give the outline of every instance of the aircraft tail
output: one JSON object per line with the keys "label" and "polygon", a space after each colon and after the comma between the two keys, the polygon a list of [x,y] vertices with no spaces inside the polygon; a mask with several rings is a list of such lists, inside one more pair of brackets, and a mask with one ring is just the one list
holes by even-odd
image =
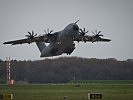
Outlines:
{"label": "aircraft tail", "polygon": [[36,42],[37,47],[38,47],[40,51],[41,53],[46,46],[45,42]]}

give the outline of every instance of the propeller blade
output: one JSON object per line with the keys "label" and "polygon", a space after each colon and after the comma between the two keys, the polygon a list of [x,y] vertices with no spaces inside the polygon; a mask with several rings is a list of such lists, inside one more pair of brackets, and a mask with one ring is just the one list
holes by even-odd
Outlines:
{"label": "propeller blade", "polygon": [[32,35],[30,36],[34,36],[34,31],[32,29]]}
{"label": "propeller blade", "polygon": [[99,35],[97,36],[104,36],[101,34]]}
{"label": "propeller blade", "polygon": [[54,31],[52,30],[49,32],[52,33]]}
{"label": "propeller blade", "polygon": [[37,32],[36,34],[33,36],[37,36]]}
{"label": "propeller blade", "polygon": [[49,35],[49,29],[48,27],[47,32]]}
{"label": "propeller blade", "polygon": [[81,29],[81,27],[79,33],[83,36],[87,33],[89,32],[84,29],[86,28]]}
{"label": "propeller blade", "polygon": [[95,30],[95,31],[97,35],[97,30]]}
{"label": "propeller blade", "polygon": [[81,33],[83,33],[82,29],[80,29]]}
{"label": "propeller blade", "polygon": [[84,33],[85,32],[85,28],[83,28]]}
{"label": "propeller blade", "polygon": [[91,32],[95,35],[96,35],[93,31]]}
{"label": "propeller blade", "polygon": [[84,33],[88,33],[89,31],[88,30]]}
{"label": "propeller blade", "polygon": [[29,32],[28,33],[29,33],[29,36],[33,35]]}
{"label": "propeller blade", "polygon": [[38,35],[33,33],[35,32],[32,30],[32,32],[29,32],[28,30],[28,35],[25,35],[25,37],[30,38],[30,39],[35,37],[36,36]]}
{"label": "propeller blade", "polygon": [[43,31],[47,34],[49,34],[53,32],[53,30],[49,30],[49,27],[46,32],[46,30]]}
{"label": "propeller blade", "polygon": [[45,30],[44,31],[47,35],[47,31]]}
{"label": "propeller blade", "polygon": [[29,38],[29,35],[26,35],[24,36]]}
{"label": "propeller blade", "polygon": [[97,33],[100,34],[102,32],[100,31]]}

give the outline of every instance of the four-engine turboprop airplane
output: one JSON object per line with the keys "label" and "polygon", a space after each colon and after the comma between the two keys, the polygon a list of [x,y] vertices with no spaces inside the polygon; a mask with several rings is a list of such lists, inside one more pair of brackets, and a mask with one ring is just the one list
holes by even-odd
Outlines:
{"label": "four-engine turboprop airplane", "polygon": [[[44,31],[46,34],[38,36],[36,35],[38,34],[34,34],[34,31],[30,32],[27,32],[30,34],[26,35],[26,38],[24,39],[17,40],[5,42],[2,44],[10,44],[14,45],[26,43],[31,44],[29,43],[35,42],[39,49],[41,53],[40,57],[48,57],[62,55],[60,54],[67,53],[65,54],[69,55],[73,52],[75,48],[75,44],[74,41],[81,42],[79,41],[88,42],[108,42],[112,40],[108,39],[101,38],[102,34],[99,34],[102,32],[100,31],[95,30],[95,32],[91,32],[94,34],[91,36],[85,34],[89,32],[84,29],[86,28],[80,29],[77,23],[79,20],[77,21],[75,23],[71,23],[68,25],[62,30],[58,32],[53,33],[53,30],[49,31],[51,30],[48,29]],[[44,43],[49,43],[49,45],[45,46],[47,45]]]}

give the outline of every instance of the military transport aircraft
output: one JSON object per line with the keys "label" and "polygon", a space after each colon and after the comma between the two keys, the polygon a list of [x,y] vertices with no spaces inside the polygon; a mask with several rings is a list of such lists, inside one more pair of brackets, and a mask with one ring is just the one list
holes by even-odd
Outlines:
{"label": "military transport aircraft", "polygon": [[[26,43],[31,44],[29,43],[35,42],[41,53],[40,57],[48,57],[62,55],[60,54],[67,53],[65,54],[69,55],[73,52],[75,48],[75,44],[74,41],[81,42],[79,41],[86,42],[108,42],[112,40],[108,39],[100,38],[103,36],[100,31],[95,30],[95,32],[91,32],[94,34],[91,36],[85,34],[89,32],[84,29],[86,28],[81,29],[77,24],[77,23],[79,20],[74,23],[71,23],[68,25],[62,30],[58,32],[54,32],[53,34],[53,30],[51,30],[47,29],[47,31],[45,30],[43,31],[47,34],[37,36],[37,34],[34,34],[34,31],[30,32],[28,32],[28,36],[27,34],[25,39],[23,39],[17,40],[5,42],[2,44],[9,44],[14,45]],[[44,43],[49,43],[49,45],[45,46],[47,45]]]}

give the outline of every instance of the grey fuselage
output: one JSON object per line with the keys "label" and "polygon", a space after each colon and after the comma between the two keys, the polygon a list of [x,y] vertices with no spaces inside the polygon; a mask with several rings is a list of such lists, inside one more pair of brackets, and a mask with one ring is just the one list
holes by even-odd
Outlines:
{"label": "grey fuselage", "polygon": [[74,37],[79,34],[79,28],[77,24],[73,23],[70,24],[63,29],[63,30],[59,32],[55,32],[58,33],[57,36],[56,40],[51,42],[50,42],[48,46],[45,45],[45,43],[39,42],[38,41],[37,45],[41,52],[41,56],[39,57],[47,57],[60,55],[64,53],[69,54],[71,54],[75,48],[75,44],[73,40],[73,36]]}

